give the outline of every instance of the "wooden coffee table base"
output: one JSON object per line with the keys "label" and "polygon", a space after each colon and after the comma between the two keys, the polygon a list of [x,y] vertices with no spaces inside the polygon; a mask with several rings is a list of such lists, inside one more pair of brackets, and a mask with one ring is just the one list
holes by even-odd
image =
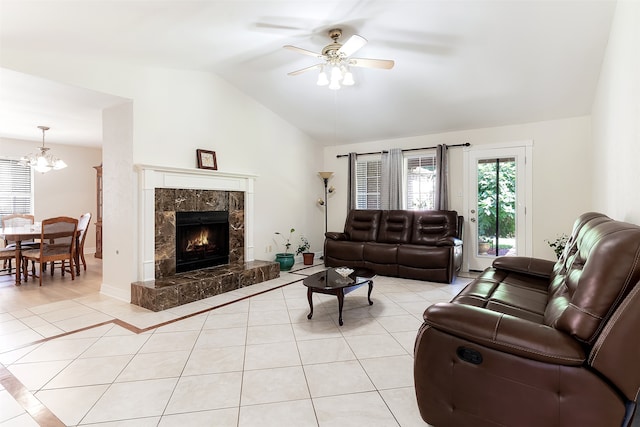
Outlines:
{"label": "wooden coffee table base", "polygon": [[312,297],[313,293],[319,293],[333,295],[337,296],[338,300],[339,316],[339,325],[342,326],[343,324],[342,314],[345,294],[347,294],[365,284],[368,284],[368,299],[369,305],[372,305],[371,294],[373,286],[373,280],[368,280],[364,282],[350,287],[342,288],[323,289],[311,287],[307,287],[307,296],[310,308],[310,312],[306,318],[311,319],[313,315],[313,306]]}

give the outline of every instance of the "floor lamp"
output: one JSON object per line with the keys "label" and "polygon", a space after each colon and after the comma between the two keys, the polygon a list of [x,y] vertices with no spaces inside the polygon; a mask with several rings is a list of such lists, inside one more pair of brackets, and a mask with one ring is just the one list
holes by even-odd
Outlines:
{"label": "floor lamp", "polygon": [[328,209],[327,211],[328,205],[328,180],[333,176],[333,172],[320,172],[318,173],[323,180],[324,184],[324,198],[323,203],[325,210],[325,234],[328,230],[327,228],[328,220]]}

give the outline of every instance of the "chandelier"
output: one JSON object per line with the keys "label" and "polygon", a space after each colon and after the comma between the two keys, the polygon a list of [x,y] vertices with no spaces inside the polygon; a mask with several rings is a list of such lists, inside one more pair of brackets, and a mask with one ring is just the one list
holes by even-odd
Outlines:
{"label": "chandelier", "polygon": [[46,126],[38,126],[38,128],[42,130],[42,146],[38,148],[41,151],[36,153],[31,153],[21,158],[19,163],[24,166],[29,166],[41,173],[45,173],[51,170],[59,170],[67,167],[66,163],[62,160],[47,153],[50,148],[45,147],[45,131],[49,130],[50,128]]}

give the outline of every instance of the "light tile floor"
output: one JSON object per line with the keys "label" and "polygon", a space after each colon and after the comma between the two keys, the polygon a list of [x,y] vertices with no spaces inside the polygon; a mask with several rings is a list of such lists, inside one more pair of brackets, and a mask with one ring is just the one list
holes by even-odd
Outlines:
{"label": "light tile floor", "polygon": [[333,296],[314,294],[314,317],[308,321],[308,304],[302,278],[323,268],[318,265],[280,274],[281,278],[158,313],[101,295],[99,291],[101,273],[99,261],[91,260],[88,271],[75,280],[47,276],[41,289],[32,282],[15,288],[12,278],[0,278],[0,426],[64,425],[123,426],[322,426],[425,426],[418,413],[413,386],[413,345],[425,308],[432,303],[450,300],[470,279],[460,278],[450,285],[377,276],[374,280],[373,306],[367,305],[366,286],[346,295],[342,327],[338,326],[337,300]]}

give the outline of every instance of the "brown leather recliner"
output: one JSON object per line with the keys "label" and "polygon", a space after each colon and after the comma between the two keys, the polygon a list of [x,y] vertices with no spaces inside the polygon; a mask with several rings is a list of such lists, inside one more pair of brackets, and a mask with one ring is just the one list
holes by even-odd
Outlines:
{"label": "brown leather recliner", "polygon": [[640,227],[611,219],[601,214],[587,213],[578,218],[564,252],[556,263],[540,259],[520,257],[502,257],[462,290],[451,302],[432,305],[424,312],[424,323],[420,329],[415,344],[414,376],[417,400],[422,419],[435,426],[589,427],[630,426],[640,385]]}

